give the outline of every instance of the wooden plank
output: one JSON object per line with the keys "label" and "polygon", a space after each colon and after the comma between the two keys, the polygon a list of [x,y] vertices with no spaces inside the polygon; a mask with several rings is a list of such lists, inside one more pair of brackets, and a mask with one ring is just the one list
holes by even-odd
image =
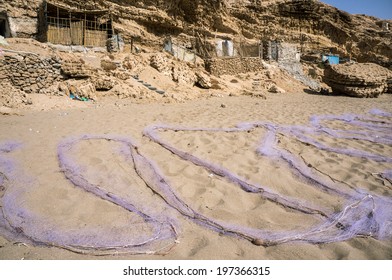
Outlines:
{"label": "wooden plank", "polygon": [[70,29],[61,27],[60,28],[53,26],[48,26],[47,41],[56,44],[70,45],[71,43]]}
{"label": "wooden plank", "polygon": [[83,45],[83,36],[84,22],[82,21],[78,21],[80,22],[73,22],[71,23],[72,33],[72,44],[75,45]]}

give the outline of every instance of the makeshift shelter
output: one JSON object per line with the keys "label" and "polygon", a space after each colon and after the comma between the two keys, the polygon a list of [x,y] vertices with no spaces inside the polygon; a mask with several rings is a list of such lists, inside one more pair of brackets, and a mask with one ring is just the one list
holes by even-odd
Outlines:
{"label": "makeshift shelter", "polygon": [[237,54],[237,52],[235,48],[234,49],[234,44],[232,40],[224,39],[219,39],[217,40],[216,41],[216,55],[219,57],[229,57],[236,56]]}
{"label": "makeshift shelter", "polygon": [[92,47],[105,47],[107,44],[107,40],[112,37],[113,33],[112,20],[110,13],[106,10],[82,10],[74,8],[68,8],[50,1],[45,1],[44,4],[43,26],[44,30],[44,37],[47,41],[55,44],[70,45],[80,45]]}
{"label": "makeshift shelter", "polygon": [[181,45],[177,42],[173,41],[173,38],[169,37],[165,39],[164,44],[164,50],[170,53],[179,60],[189,62],[195,62],[196,60],[196,54],[194,50],[190,49],[187,48]]}
{"label": "makeshift shelter", "polygon": [[269,61],[273,60],[279,62],[287,61],[298,62],[300,61],[301,54],[298,50],[297,45],[293,44],[275,41],[263,41],[261,45],[262,54],[262,58]]}

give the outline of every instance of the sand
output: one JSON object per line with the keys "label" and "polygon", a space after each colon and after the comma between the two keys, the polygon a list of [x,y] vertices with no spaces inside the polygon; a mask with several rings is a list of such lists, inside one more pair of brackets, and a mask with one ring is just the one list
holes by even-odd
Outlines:
{"label": "sand", "polygon": [[[29,227],[37,226],[43,231],[61,233],[71,232],[82,233],[89,228],[98,228],[101,233],[110,232],[111,228],[131,227],[130,234],[141,221],[139,217],[111,203],[72,185],[60,170],[57,155],[57,146],[65,139],[87,134],[105,136],[112,135],[130,137],[137,143],[140,153],[157,164],[165,179],[179,196],[193,209],[210,218],[247,227],[275,230],[288,230],[306,228],[317,223],[318,219],[279,206],[257,195],[246,193],[233,184],[224,180],[202,168],[179,158],[144,136],[142,131],[148,126],[154,124],[165,124],[184,127],[229,128],[243,122],[266,121],[283,125],[308,125],[311,115],[366,114],[369,110],[376,108],[392,113],[392,95],[384,95],[374,99],[356,99],[340,96],[322,96],[303,93],[268,94],[266,100],[243,96],[201,99],[173,104],[154,103],[146,104],[135,104],[125,100],[95,104],[76,102],[55,106],[56,100],[64,101],[64,97],[51,97],[51,104],[31,110],[20,110],[17,115],[0,115],[0,142],[16,140],[23,145],[6,156],[16,162],[21,174],[29,178],[30,188],[18,194],[16,204],[34,213],[32,220],[24,222],[24,232],[29,232]],[[392,241],[368,237],[324,244],[315,244],[292,242],[268,247],[256,246],[244,239],[215,232],[186,218],[151,191],[137,175],[130,164],[115,152],[119,150],[118,143],[101,140],[93,140],[77,144],[69,155],[85,168],[82,174],[94,184],[106,184],[106,188],[115,195],[131,200],[136,198],[135,205],[145,212],[157,217],[168,216],[177,229],[177,243],[164,255],[148,255],[114,254],[103,256],[77,253],[53,246],[41,246],[0,237],[0,259],[278,259],[392,259]],[[266,185],[278,193],[328,209],[341,209],[343,203],[334,196],[326,194],[297,179],[286,166],[254,154],[264,130],[257,129],[249,133],[200,132],[168,131],[159,133],[161,137],[173,145],[201,158],[214,162],[251,182]],[[333,178],[375,194],[392,197],[391,183],[371,174],[392,168],[392,163],[383,163],[322,151],[282,137],[281,146],[302,157],[310,165]],[[326,137],[320,140],[330,145],[350,146],[392,158],[392,149],[390,145]],[[25,187],[22,182],[18,182],[4,189],[2,194],[16,191],[12,188]],[[337,128],[348,128],[340,123],[331,123]],[[125,236],[123,231],[116,239]]]}

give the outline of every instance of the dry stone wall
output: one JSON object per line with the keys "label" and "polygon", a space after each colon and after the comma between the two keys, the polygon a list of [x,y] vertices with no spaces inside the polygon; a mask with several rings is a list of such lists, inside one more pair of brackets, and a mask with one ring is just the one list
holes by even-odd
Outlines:
{"label": "dry stone wall", "polygon": [[254,72],[259,71],[263,69],[262,63],[260,58],[256,57],[236,57],[232,58],[224,58],[218,59],[220,58],[211,59],[206,61],[206,69],[212,74],[216,76],[225,75],[235,75],[241,73]]}
{"label": "dry stone wall", "polygon": [[6,83],[10,82],[14,88],[21,90],[26,93],[41,93],[44,89],[48,88],[56,81],[60,81],[64,78],[61,73],[61,62],[57,57],[42,58],[36,55],[30,54],[6,54],[2,57],[0,57],[0,84]]}

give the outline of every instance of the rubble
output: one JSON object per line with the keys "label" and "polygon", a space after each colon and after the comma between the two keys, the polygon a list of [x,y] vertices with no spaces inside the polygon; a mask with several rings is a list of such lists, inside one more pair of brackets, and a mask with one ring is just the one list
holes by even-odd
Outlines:
{"label": "rubble", "polygon": [[31,99],[29,98],[27,94],[20,90],[16,88],[8,81],[5,81],[1,83],[0,97],[0,107],[15,108],[26,105],[31,105],[32,103]]}
{"label": "rubble", "polygon": [[347,64],[331,65],[326,67],[324,74],[324,82],[332,88],[335,93],[341,93],[349,96],[358,97],[377,97],[381,94],[388,91],[388,83],[392,78],[392,71],[388,70],[388,69],[373,63],[349,63]]}

